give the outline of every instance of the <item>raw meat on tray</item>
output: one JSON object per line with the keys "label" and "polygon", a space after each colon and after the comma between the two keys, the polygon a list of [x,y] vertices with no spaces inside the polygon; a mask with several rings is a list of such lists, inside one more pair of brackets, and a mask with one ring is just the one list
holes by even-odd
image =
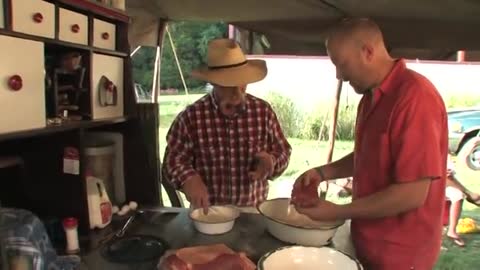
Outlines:
{"label": "raw meat on tray", "polygon": [[189,247],[180,249],[165,255],[159,266],[161,270],[252,270],[256,269],[255,264],[242,253],[235,252],[224,244],[217,244],[213,245]]}

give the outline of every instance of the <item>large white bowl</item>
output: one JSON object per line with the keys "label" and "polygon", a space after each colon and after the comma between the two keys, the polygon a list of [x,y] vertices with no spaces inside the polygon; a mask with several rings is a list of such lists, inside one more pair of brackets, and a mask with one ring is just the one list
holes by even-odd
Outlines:
{"label": "large white bowl", "polygon": [[267,226],[267,230],[276,238],[285,242],[305,246],[313,246],[318,247],[330,244],[335,233],[338,227],[344,224],[344,220],[332,222],[321,222],[312,220],[306,216],[298,213],[290,203],[290,199],[286,198],[279,198],[265,201],[258,206],[258,210],[264,217]]}
{"label": "large white bowl", "polygon": [[363,268],[359,262],[351,257],[335,249],[327,247],[313,247],[291,246],[277,249],[262,256],[257,264],[258,270],[292,270],[294,269],[309,270],[362,270]]}
{"label": "large white bowl", "polygon": [[212,235],[221,234],[225,233],[229,231],[233,228],[236,218],[238,218],[240,211],[232,206],[210,206],[209,210],[207,215],[204,214],[203,208],[196,209],[190,212],[189,216],[193,221],[195,228],[200,232],[206,234]]}

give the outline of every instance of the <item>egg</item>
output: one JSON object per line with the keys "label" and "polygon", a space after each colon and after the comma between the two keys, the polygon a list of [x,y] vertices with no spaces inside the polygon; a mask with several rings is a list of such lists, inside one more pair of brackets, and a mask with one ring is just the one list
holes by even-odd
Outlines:
{"label": "egg", "polygon": [[138,206],[137,202],[133,201],[131,201],[130,203],[129,201],[129,206],[131,210],[136,210]]}
{"label": "egg", "polygon": [[118,215],[122,216],[126,214],[130,211],[130,207],[128,205],[124,205],[118,213]]}

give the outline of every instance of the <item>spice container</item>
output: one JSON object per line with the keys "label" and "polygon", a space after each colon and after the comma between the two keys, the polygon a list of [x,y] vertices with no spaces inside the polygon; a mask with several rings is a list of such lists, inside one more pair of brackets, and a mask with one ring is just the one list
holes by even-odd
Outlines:
{"label": "spice container", "polygon": [[125,0],[111,0],[111,4],[113,8],[119,9],[124,11],[125,9]]}
{"label": "spice container", "polygon": [[79,252],[80,250],[79,245],[77,227],[78,229],[78,222],[76,218],[70,217],[69,218],[65,218],[63,221],[63,226],[65,231],[66,237],[67,246],[66,247],[66,253],[69,254],[75,254]]}

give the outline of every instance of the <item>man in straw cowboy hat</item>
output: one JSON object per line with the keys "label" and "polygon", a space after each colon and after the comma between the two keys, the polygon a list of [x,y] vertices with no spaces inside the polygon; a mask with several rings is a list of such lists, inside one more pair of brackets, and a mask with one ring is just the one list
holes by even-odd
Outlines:
{"label": "man in straw cowboy hat", "polygon": [[176,189],[182,190],[193,207],[208,210],[208,206],[214,204],[230,204],[246,207],[254,207],[266,199],[268,191],[268,179],[272,179],[280,175],[287,167],[292,150],[283,133],[275,113],[267,102],[246,93],[247,84],[262,80],[267,74],[266,62],[262,60],[247,60],[238,44],[231,39],[214,39],[208,43],[207,60],[208,67],[191,72],[192,76],[210,83],[214,86],[213,91],[196,101],[179,114],[172,124],[167,135],[167,144],[163,166],[164,175]]}
{"label": "man in straw cowboy hat", "polygon": [[[442,239],[442,214],[445,197],[446,171],[448,145],[447,114],[443,100],[433,84],[425,77],[407,68],[404,59],[393,59],[387,51],[380,28],[370,19],[354,18],[344,20],[332,29],[326,40],[327,52],[336,68],[337,78],[349,82],[356,92],[363,95],[359,105],[356,123],[354,151],[340,160],[308,170],[297,179],[292,194],[292,199],[298,211],[316,220],[351,219],[351,235],[357,256],[367,270],[429,270],[433,268],[439,255]],[[319,182],[353,176],[352,203],[341,205],[317,198],[310,201],[296,201],[296,194],[308,186],[318,187]]]}

